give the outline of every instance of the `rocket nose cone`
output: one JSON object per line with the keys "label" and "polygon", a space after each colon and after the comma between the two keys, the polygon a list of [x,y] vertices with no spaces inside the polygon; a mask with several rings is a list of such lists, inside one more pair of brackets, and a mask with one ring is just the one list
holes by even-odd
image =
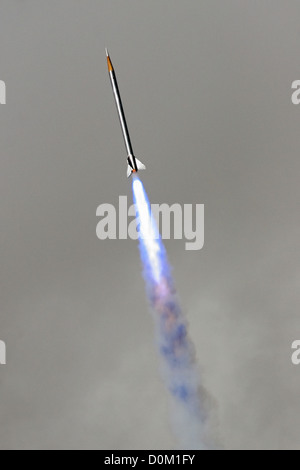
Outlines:
{"label": "rocket nose cone", "polygon": [[112,72],[113,70],[113,65],[112,65],[110,57],[106,48],[107,63],[109,72]]}

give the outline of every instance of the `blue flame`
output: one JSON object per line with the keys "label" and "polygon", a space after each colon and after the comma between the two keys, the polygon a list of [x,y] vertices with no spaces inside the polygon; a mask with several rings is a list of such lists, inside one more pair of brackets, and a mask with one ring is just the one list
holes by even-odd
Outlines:
{"label": "blue flame", "polygon": [[143,250],[143,259],[146,258],[147,264],[151,268],[151,272],[153,279],[157,284],[162,280],[165,251],[154,220],[152,216],[150,203],[142,183],[136,175],[133,179],[133,194],[137,217],[139,222],[139,237],[141,249]]}

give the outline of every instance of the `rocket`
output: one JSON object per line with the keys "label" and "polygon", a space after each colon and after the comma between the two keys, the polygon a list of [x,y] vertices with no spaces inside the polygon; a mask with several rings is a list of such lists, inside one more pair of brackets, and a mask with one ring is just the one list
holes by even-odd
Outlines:
{"label": "rocket", "polygon": [[127,155],[127,161],[128,165],[127,170],[127,177],[130,177],[134,173],[136,173],[140,170],[146,169],[145,165],[137,159],[134,155],[127,125],[124,111],[119,90],[116,76],[109,54],[106,48],[106,53],[108,68],[109,75],[116,104],[117,109],[121,127],[125,144]]}

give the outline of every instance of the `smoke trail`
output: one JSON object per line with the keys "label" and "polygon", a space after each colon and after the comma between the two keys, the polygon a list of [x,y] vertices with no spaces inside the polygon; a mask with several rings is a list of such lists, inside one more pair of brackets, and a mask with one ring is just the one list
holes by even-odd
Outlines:
{"label": "smoke trail", "polygon": [[180,308],[171,273],[166,251],[156,225],[151,214],[150,204],[141,181],[136,175],[132,184],[134,202],[139,223],[139,245],[143,268],[147,294],[154,316],[160,352],[163,359],[162,370],[164,378],[173,398],[172,403],[173,411],[172,415],[175,431],[183,449],[210,449],[214,447],[209,437],[209,399],[200,382],[200,375],[195,362],[194,348],[187,335],[187,324]]}

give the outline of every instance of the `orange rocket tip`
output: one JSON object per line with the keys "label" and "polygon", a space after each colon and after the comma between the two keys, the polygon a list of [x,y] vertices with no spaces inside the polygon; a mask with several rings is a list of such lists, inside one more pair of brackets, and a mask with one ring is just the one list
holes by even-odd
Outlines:
{"label": "orange rocket tip", "polygon": [[107,60],[108,68],[109,72],[112,72],[113,70],[113,68],[110,58],[107,48],[105,49],[106,51]]}

